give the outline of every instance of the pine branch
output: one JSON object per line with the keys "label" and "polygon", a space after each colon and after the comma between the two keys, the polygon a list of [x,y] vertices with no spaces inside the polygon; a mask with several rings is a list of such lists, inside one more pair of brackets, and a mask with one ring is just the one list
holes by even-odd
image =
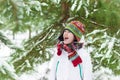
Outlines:
{"label": "pine branch", "polygon": [[83,18],[85,17],[80,17],[81,19],[89,23],[91,23],[98,26],[105,27],[109,27],[103,24],[98,23],[94,21]]}
{"label": "pine branch", "polygon": [[103,27],[109,27],[109,26],[102,24],[96,22],[89,19],[83,18],[85,17],[76,16],[70,20],[80,19],[78,18],[80,18],[84,21],[88,23],[92,23],[91,24]]}
{"label": "pine branch", "polygon": [[9,45],[12,45],[12,43],[4,34],[0,32],[0,42],[1,42],[8,46],[9,48]]}

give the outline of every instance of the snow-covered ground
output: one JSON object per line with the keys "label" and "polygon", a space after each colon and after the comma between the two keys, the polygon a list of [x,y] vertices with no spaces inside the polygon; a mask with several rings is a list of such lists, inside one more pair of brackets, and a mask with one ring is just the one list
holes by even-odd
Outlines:
{"label": "snow-covered ground", "polygon": [[[31,73],[26,73],[22,74],[19,78],[21,80],[41,80],[41,78],[45,77],[43,76],[48,76],[46,74],[46,70],[48,70],[49,63],[47,62],[45,63],[44,63],[41,65],[39,65],[34,68],[35,70]],[[42,80],[43,80],[43,79],[42,78]]]}
{"label": "snow-covered ground", "polygon": [[100,70],[95,72],[93,76],[94,76],[93,79],[94,80],[98,80],[99,77],[99,80],[120,80],[120,76],[116,76],[112,74],[112,71],[107,68],[100,67],[102,68]]}
{"label": "snow-covered ground", "polygon": [[6,46],[1,42],[0,43],[0,58],[6,58],[10,56],[11,50],[11,49]]}
{"label": "snow-covered ground", "polygon": [[[36,66],[34,69],[34,71],[28,73],[24,73],[24,74],[17,76],[13,71],[13,75],[17,77],[15,78],[20,78],[18,79],[21,80],[45,80],[43,79],[39,79],[45,76],[46,74],[47,69],[48,71],[49,62],[46,62],[41,65]],[[98,80],[96,79],[100,78],[100,80],[120,80],[120,76],[114,76],[112,73],[112,71],[106,68],[103,68],[102,66],[101,70],[97,71],[93,74],[93,80]],[[7,65],[5,62],[6,59],[10,56],[11,52],[10,48],[9,48],[6,46],[1,42],[0,43],[0,60],[2,60],[2,64],[0,63],[2,65]],[[14,42],[12,43],[16,44],[17,46],[21,46],[21,42],[23,39],[27,39],[29,37],[25,37],[28,36],[28,33],[22,33],[18,35],[17,34],[15,40],[12,40],[12,39],[12,36],[7,37],[10,39]],[[8,66],[9,68],[10,69],[14,71],[13,68],[13,67]],[[6,32],[5,36],[7,34]],[[17,79],[15,79],[17,80],[19,80]]]}

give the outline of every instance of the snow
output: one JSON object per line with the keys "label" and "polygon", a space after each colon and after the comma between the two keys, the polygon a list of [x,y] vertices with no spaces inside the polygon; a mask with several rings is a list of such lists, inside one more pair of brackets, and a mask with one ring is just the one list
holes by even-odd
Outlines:
{"label": "snow", "polygon": [[87,18],[89,14],[89,12],[85,6],[84,7],[86,13],[85,16]]}
{"label": "snow", "polygon": [[101,67],[101,69],[95,72],[93,76],[96,76],[92,79],[95,80],[120,80],[120,76],[115,76],[111,73],[113,72],[107,68]]}
{"label": "snow", "polygon": [[[9,75],[12,77],[16,80],[19,78],[15,72],[14,68],[12,68],[14,67],[10,65],[4,60],[0,59],[0,69],[2,69],[2,72],[4,74],[6,74],[6,71],[11,74]],[[4,68],[2,68],[2,67],[3,67]]]}
{"label": "snow", "polygon": [[6,58],[4,57],[9,57],[11,52],[11,49],[6,46],[0,41],[0,58],[4,58],[2,57]]}
{"label": "snow", "polygon": [[101,50],[101,49],[105,48],[107,45],[109,41],[110,40],[106,40],[101,46],[99,50],[100,52]]}
{"label": "snow", "polygon": [[1,19],[0,22],[0,24],[3,24],[4,23]]}
{"label": "snow", "polygon": [[26,13],[29,17],[31,11],[30,7],[26,6]]}
{"label": "snow", "polygon": [[115,38],[112,38],[111,42],[108,43],[108,50],[106,54],[107,59],[108,58],[110,54],[110,53],[112,50],[114,46],[115,40]]}
{"label": "snow", "polygon": [[17,74],[15,74],[15,71],[13,66],[7,63],[7,59],[8,60],[12,50],[6,46],[1,42],[0,43],[0,71],[4,74],[6,74],[6,70],[9,74],[10,72],[10,76],[17,80],[18,78]]}
{"label": "snow", "polygon": [[86,35],[87,36],[94,34],[96,34],[100,32],[104,32],[108,29],[105,29],[101,30],[95,30],[92,32]]}
{"label": "snow", "polygon": [[73,12],[76,7],[77,5],[77,1],[79,0],[75,0],[71,8],[71,9]]}
{"label": "snow", "polygon": [[81,8],[82,4],[82,0],[80,0],[79,3],[79,4],[76,11],[79,11]]}
{"label": "snow", "polygon": [[59,4],[61,0],[50,0],[53,1],[55,3]]}
{"label": "snow", "polygon": [[49,64],[50,63],[46,62],[41,65],[39,65],[35,67],[33,72],[29,73],[25,73],[20,76],[19,79],[22,80],[39,80],[39,79],[44,77],[46,75],[46,71],[48,68]]}

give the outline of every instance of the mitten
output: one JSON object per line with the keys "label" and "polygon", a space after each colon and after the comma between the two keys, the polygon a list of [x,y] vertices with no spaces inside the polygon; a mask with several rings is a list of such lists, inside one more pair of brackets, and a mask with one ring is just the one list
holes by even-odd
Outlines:
{"label": "mitten", "polygon": [[62,53],[62,50],[63,42],[59,42],[57,45],[57,54],[59,57]]}

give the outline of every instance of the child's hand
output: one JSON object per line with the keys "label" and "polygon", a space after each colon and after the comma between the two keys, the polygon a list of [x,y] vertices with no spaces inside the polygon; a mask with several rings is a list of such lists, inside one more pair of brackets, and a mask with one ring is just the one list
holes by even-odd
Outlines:
{"label": "child's hand", "polygon": [[58,42],[57,47],[57,55],[60,56],[62,54],[63,44],[65,44],[61,41],[62,42]]}

